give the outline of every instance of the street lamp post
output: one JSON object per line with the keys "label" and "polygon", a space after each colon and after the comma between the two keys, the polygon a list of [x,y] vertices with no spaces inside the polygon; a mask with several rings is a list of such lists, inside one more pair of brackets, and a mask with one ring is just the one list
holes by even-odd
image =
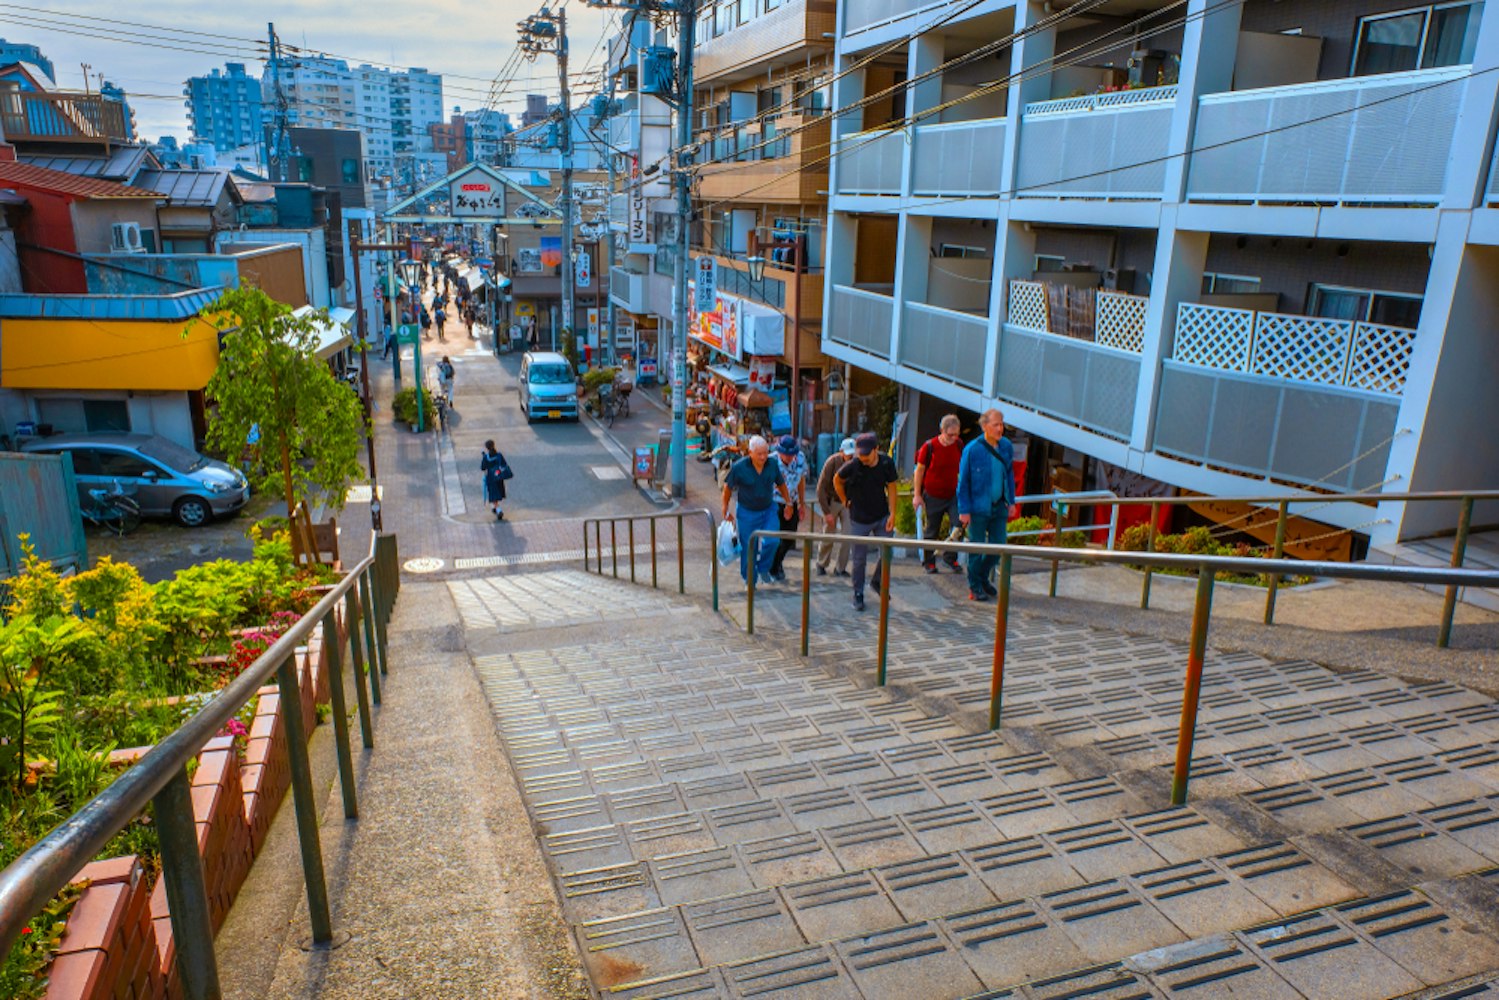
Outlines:
{"label": "street lamp post", "polygon": [[[417,432],[423,431],[424,427],[423,387],[421,350],[421,334],[419,326],[414,341],[414,360],[413,371],[417,411]],[[421,307],[422,264],[419,260],[407,259],[401,263],[402,273],[413,296],[413,313],[419,315]]]}

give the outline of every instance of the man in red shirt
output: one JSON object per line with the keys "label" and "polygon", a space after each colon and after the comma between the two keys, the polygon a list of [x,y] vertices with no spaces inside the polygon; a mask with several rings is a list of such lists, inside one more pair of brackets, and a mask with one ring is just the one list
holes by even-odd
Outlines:
{"label": "man in red shirt", "polygon": [[[956,415],[948,414],[941,419],[939,435],[925,442],[917,451],[913,487],[912,502],[924,524],[923,538],[942,539],[943,517],[947,517],[949,532],[956,524],[956,498],[959,468],[963,447],[960,437],[960,421]],[[930,574],[936,573],[936,550],[923,550],[922,560],[925,571]],[[944,553],[944,560],[954,572],[962,572],[956,553]]]}

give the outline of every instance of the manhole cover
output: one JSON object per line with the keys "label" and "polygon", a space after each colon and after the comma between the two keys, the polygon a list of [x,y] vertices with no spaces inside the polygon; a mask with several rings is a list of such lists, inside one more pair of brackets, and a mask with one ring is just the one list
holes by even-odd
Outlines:
{"label": "manhole cover", "polygon": [[592,473],[598,480],[621,480],[625,479],[625,474],[624,470],[616,466],[598,466],[590,468]]}
{"label": "manhole cover", "polygon": [[406,561],[403,566],[406,571],[414,573],[431,573],[440,570],[444,565],[444,561],[438,558],[428,557],[421,557]]}

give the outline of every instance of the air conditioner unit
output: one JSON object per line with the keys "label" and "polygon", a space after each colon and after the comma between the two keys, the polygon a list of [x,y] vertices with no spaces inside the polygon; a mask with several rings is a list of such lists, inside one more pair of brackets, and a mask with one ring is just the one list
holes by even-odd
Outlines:
{"label": "air conditioner unit", "polygon": [[111,251],[117,253],[144,253],[146,249],[142,239],[140,224],[133,222],[111,224]]}

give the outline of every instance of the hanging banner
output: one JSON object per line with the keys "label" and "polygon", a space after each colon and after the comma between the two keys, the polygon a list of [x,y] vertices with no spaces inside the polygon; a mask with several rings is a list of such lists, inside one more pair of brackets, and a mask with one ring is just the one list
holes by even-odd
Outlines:
{"label": "hanging banner", "polygon": [[591,255],[586,248],[579,248],[575,262],[575,285],[579,288],[590,288],[592,283]]}
{"label": "hanging banner", "polygon": [[707,256],[695,257],[694,266],[695,310],[701,314],[715,310],[717,295],[717,265],[714,258]]}
{"label": "hanging banner", "polygon": [[774,357],[754,356],[749,359],[749,388],[758,389],[769,394],[772,390],[775,371],[775,361]]}
{"label": "hanging banner", "polygon": [[590,307],[587,311],[587,334],[589,342],[594,344],[598,343],[599,329],[599,309]]}
{"label": "hanging banner", "polygon": [[540,254],[541,262],[544,267],[561,267],[563,260],[561,237],[552,237],[542,236],[540,240]]}
{"label": "hanging banner", "polygon": [[503,189],[499,183],[491,180],[471,176],[450,183],[450,198],[451,214],[456,217],[505,217],[505,202]]}

